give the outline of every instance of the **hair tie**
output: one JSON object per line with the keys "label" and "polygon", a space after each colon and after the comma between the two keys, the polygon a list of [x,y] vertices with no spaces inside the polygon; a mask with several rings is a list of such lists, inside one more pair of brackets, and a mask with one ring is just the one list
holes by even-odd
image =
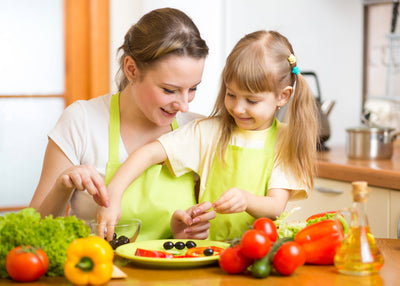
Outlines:
{"label": "hair tie", "polygon": [[288,56],[288,60],[290,64],[291,65],[292,65],[296,63],[296,57],[292,54],[290,54],[289,58]]}
{"label": "hair tie", "polygon": [[296,75],[298,75],[300,73],[300,69],[296,66],[292,68],[292,73]]}

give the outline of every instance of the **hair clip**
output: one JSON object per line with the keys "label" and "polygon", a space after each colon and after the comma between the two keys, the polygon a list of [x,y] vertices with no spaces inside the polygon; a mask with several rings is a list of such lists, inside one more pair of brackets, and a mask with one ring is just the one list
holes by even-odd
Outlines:
{"label": "hair clip", "polygon": [[300,69],[296,66],[292,68],[292,73],[296,75],[298,75],[300,73]]}
{"label": "hair clip", "polygon": [[296,57],[292,54],[290,54],[289,58],[288,56],[288,60],[290,64],[291,65],[292,65],[296,63]]}

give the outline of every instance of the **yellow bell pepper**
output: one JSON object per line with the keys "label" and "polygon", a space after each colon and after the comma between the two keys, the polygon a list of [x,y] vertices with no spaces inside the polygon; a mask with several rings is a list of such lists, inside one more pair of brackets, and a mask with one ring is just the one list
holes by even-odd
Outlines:
{"label": "yellow bell pepper", "polygon": [[64,266],[64,276],[71,282],[78,285],[88,285],[86,284],[99,285],[108,282],[111,278],[113,270],[113,259],[114,253],[112,248],[107,241],[97,236],[88,236],[90,237],[76,239],[68,246],[67,253],[67,260]]}

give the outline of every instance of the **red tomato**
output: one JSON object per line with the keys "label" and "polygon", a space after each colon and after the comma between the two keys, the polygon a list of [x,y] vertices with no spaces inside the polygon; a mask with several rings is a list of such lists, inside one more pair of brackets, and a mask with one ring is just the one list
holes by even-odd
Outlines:
{"label": "red tomato", "polygon": [[219,263],[220,267],[226,272],[230,274],[237,274],[241,273],[246,270],[248,266],[252,263],[252,260],[246,257],[241,253],[241,249],[239,245],[238,246],[232,247],[226,249],[220,254]]}
{"label": "red tomato", "polygon": [[174,258],[174,255],[170,253],[164,251],[150,250],[139,248],[137,248],[135,252],[135,256],[139,256],[157,258]]}
{"label": "red tomato", "polygon": [[34,248],[29,246],[19,246],[10,250],[6,258],[6,268],[8,273],[13,280],[21,282],[29,282],[37,280],[45,274],[48,268],[48,258],[46,254],[43,250]]}
{"label": "red tomato", "polygon": [[295,272],[296,269],[304,264],[306,260],[306,255],[301,245],[293,241],[291,241],[283,244],[278,250],[275,255],[273,259],[273,265],[275,269],[279,274],[287,276]]}
{"label": "red tomato", "polygon": [[270,249],[272,244],[268,236],[263,232],[259,230],[254,229],[250,229],[245,232],[241,239],[240,243],[242,254],[251,259],[260,259],[266,255]]}
{"label": "red tomato", "polygon": [[213,254],[211,255],[219,255],[224,249],[224,248],[213,246],[210,246],[206,247],[193,247],[187,250],[185,254],[185,257],[205,257],[204,251],[207,249],[211,249],[213,250]]}
{"label": "red tomato", "polygon": [[275,224],[271,219],[267,218],[259,218],[255,220],[253,224],[253,229],[255,229],[259,230],[263,232],[268,236],[272,243],[276,241],[278,237],[278,233],[277,228]]}

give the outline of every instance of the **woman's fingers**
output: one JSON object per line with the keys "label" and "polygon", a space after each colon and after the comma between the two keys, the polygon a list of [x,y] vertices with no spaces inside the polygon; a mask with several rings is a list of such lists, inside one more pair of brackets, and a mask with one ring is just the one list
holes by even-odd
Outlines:
{"label": "woman's fingers", "polygon": [[70,169],[67,173],[62,176],[62,181],[64,185],[68,188],[75,188],[80,191],[87,191],[91,195],[92,195],[95,202],[101,206],[108,207],[109,205],[109,199],[107,190],[103,179],[97,171],[93,167],[89,166],[79,166]]}

